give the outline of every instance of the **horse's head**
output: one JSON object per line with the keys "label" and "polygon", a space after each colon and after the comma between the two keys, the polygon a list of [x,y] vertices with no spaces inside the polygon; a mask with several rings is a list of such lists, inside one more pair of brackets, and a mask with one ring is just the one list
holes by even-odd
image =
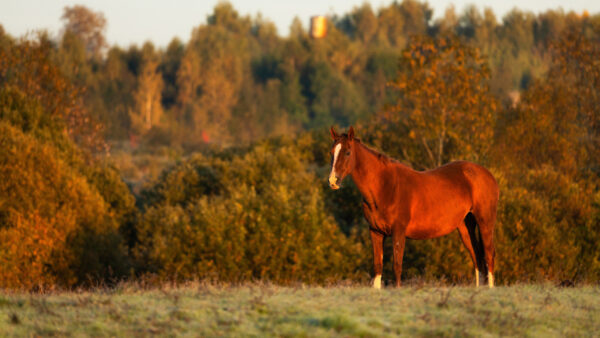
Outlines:
{"label": "horse's head", "polygon": [[331,127],[330,131],[333,141],[333,145],[330,151],[331,155],[331,171],[329,177],[329,184],[332,189],[339,189],[341,183],[344,178],[353,171],[356,162],[355,153],[355,144],[354,131],[353,127],[350,127],[347,134],[338,135],[335,131],[333,127]]}

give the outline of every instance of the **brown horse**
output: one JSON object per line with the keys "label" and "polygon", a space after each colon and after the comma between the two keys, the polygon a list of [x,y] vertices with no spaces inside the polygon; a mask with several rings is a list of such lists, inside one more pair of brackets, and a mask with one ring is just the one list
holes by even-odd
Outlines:
{"label": "brown horse", "polygon": [[[345,176],[351,175],[363,198],[363,209],[365,217],[370,225],[370,232],[373,248],[375,277],[373,283],[373,288],[380,288],[383,263],[383,239],[390,235],[393,240],[393,250],[396,285],[400,287],[403,255],[406,238],[415,239],[429,239],[447,235],[457,228],[464,245],[470,253],[475,267],[476,285],[479,286],[479,272],[487,273],[489,288],[494,286],[493,275],[495,255],[493,236],[499,192],[497,182],[489,171],[480,165],[464,161],[452,162],[438,168],[422,172],[418,172],[363,145],[354,135],[354,131],[351,126],[347,134],[338,135],[332,127],[330,131],[334,141],[331,151],[332,160],[329,184],[332,189],[337,189]],[[475,232],[478,225],[479,235]]]}

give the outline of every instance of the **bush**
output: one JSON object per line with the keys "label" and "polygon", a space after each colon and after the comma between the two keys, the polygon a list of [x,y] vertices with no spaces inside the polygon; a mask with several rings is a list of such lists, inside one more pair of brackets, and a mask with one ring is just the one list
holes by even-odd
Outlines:
{"label": "bush", "polygon": [[95,186],[89,183],[87,178],[62,159],[59,151],[53,145],[43,143],[4,122],[0,122],[0,265],[0,287],[29,289],[35,286],[48,287],[56,285],[69,286],[84,283],[92,279],[118,275],[126,272],[127,262],[126,251],[118,231],[119,225],[110,205],[105,201]]}
{"label": "bush", "polygon": [[355,277],[358,256],[363,252],[360,245],[353,243],[339,231],[332,217],[325,211],[320,181],[310,172],[298,148],[287,146],[275,148],[267,143],[255,147],[244,155],[236,155],[229,159],[196,157],[177,166],[164,176],[151,191],[161,196],[147,209],[138,225],[139,244],[136,250],[137,258],[148,263],[148,270],[168,279],[213,278],[229,281],[264,279],[280,282],[311,281],[322,281],[329,279]]}
{"label": "bush", "polygon": [[600,254],[598,250],[600,240],[598,236],[599,224],[593,217],[598,214],[597,194],[593,194],[593,189],[583,181],[576,181],[548,166],[530,170],[519,180],[513,177],[511,185],[507,179],[501,178],[501,196],[498,214],[499,219],[496,235],[499,274],[508,281],[558,279],[586,280],[590,281],[600,279]]}

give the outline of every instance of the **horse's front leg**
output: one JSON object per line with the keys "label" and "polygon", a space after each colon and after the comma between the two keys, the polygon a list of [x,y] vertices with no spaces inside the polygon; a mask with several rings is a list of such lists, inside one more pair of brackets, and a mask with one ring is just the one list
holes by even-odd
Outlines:
{"label": "horse's front leg", "polygon": [[383,266],[383,249],[384,235],[381,233],[370,229],[370,233],[372,242],[373,250],[374,272],[375,276],[373,282],[373,288],[377,289],[381,289],[381,281]]}
{"label": "horse's front leg", "polygon": [[393,242],[394,267],[394,269],[396,280],[396,287],[401,287],[401,280],[402,266],[403,256],[405,245],[405,239],[406,239],[404,231],[399,229],[395,229],[392,234]]}

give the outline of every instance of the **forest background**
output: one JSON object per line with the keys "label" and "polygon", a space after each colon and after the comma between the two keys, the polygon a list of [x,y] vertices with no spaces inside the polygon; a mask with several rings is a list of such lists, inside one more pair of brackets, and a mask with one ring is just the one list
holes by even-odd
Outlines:
{"label": "forest background", "polygon": [[[151,281],[205,279],[226,281],[267,280],[279,283],[322,283],[346,280],[365,282],[370,278],[372,257],[367,227],[360,210],[361,196],[348,178],[340,191],[330,191],[325,180],[329,169],[329,126],[355,126],[361,141],[422,171],[456,159],[472,160],[489,168],[501,186],[497,228],[497,280],[501,283],[542,280],[596,283],[600,280],[600,144],[600,15],[552,10],[536,15],[515,9],[499,20],[492,11],[471,6],[459,14],[451,7],[436,21],[427,3],[405,0],[374,10],[368,3],[342,15],[329,17],[327,37],[314,40],[298,20],[291,23],[289,37],[279,37],[273,24],[264,18],[241,16],[229,3],[220,3],[186,42],[175,39],[163,50],[148,42],[141,46],[109,47],[104,36],[106,21],[103,14],[81,6],[66,7],[63,14],[64,30],[55,40],[46,32],[13,38],[0,27],[0,288],[29,290],[92,285],[139,278]],[[472,265],[457,234],[434,240],[407,242],[404,278],[443,279],[453,282],[471,281]],[[386,250],[384,278],[391,278],[390,246]]]}

